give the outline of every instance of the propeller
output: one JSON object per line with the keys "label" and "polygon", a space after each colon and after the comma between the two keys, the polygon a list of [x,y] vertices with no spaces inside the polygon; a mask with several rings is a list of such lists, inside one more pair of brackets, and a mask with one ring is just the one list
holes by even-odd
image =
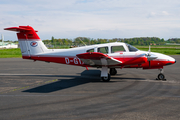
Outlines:
{"label": "propeller", "polygon": [[153,54],[151,54],[151,48],[149,44],[149,49],[147,54],[146,55],[147,59],[149,63],[149,67],[151,67],[151,60],[153,60],[157,58],[157,56]]}
{"label": "propeller", "polygon": [[147,56],[149,63],[149,69],[151,66],[151,60],[149,59],[151,55],[151,53],[150,44],[149,46],[148,55]]}
{"label": "propeller", "polygon": [[149,46],[149,50],[148,51],[150,55],[151,50],[150,45]]}

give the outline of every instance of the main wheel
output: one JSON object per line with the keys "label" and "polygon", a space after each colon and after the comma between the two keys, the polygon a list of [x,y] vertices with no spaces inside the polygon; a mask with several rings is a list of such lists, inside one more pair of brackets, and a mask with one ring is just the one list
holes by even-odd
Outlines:
{"label": "main wheel", "polygon": [[165,78],[164,74],[160,73],[158,76],[158,79],[161,80],[165,80]]}
{"label": "main wheel", "polygon": [[110,68],[110,75],[116,75],[117,74],[117,70],[114,68]]}
{"label": "main wheel", "polygon": [[104,81],[102,82],[109,82],[110,80],[110,75],[109,73],[107,77],[102,77],[100,78]]}

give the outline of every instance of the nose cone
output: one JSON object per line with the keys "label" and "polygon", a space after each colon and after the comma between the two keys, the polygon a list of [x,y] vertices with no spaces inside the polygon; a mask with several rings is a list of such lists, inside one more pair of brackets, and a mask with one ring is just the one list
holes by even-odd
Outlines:
{"label": "nose cone", "polygon": [[172,57],[168,56],[167,60],[168,60],[166,64],[166,65],[170,65],[176,63],[176,60]]}
{"label": "nose cone", "polygon": [[151,52],[154,54],[157,56],[158,56],[158,58],[154,60],[161,61],[161,63],[163,66],[166,65],[171,65],[175,63],[176,63],[176,61],[173,57],[159,53],[155,53]]}

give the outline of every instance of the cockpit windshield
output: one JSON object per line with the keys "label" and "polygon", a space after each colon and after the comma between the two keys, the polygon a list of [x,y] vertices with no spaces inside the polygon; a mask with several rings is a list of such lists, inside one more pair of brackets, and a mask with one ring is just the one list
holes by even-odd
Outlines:
{"label": "cockpit windshield", "polygon": [[126,43],[127,46],[129,50],[129,52],[134,52],[138,51],[138,49]]}

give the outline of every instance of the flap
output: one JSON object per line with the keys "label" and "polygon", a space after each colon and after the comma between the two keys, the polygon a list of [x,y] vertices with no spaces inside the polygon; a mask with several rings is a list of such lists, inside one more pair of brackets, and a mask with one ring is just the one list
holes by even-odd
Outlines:
{"label": "flap", "polygon": [[96,52],[86,52],[88,53],[84,53],[76,55],[77,57],[81,59],[84,63],[84,64],[92,66],[102,66],[107,65],[105,66],[116,65],[121,64],[122,62],[113,58],[108,56],[108,55],[102,53]]}

